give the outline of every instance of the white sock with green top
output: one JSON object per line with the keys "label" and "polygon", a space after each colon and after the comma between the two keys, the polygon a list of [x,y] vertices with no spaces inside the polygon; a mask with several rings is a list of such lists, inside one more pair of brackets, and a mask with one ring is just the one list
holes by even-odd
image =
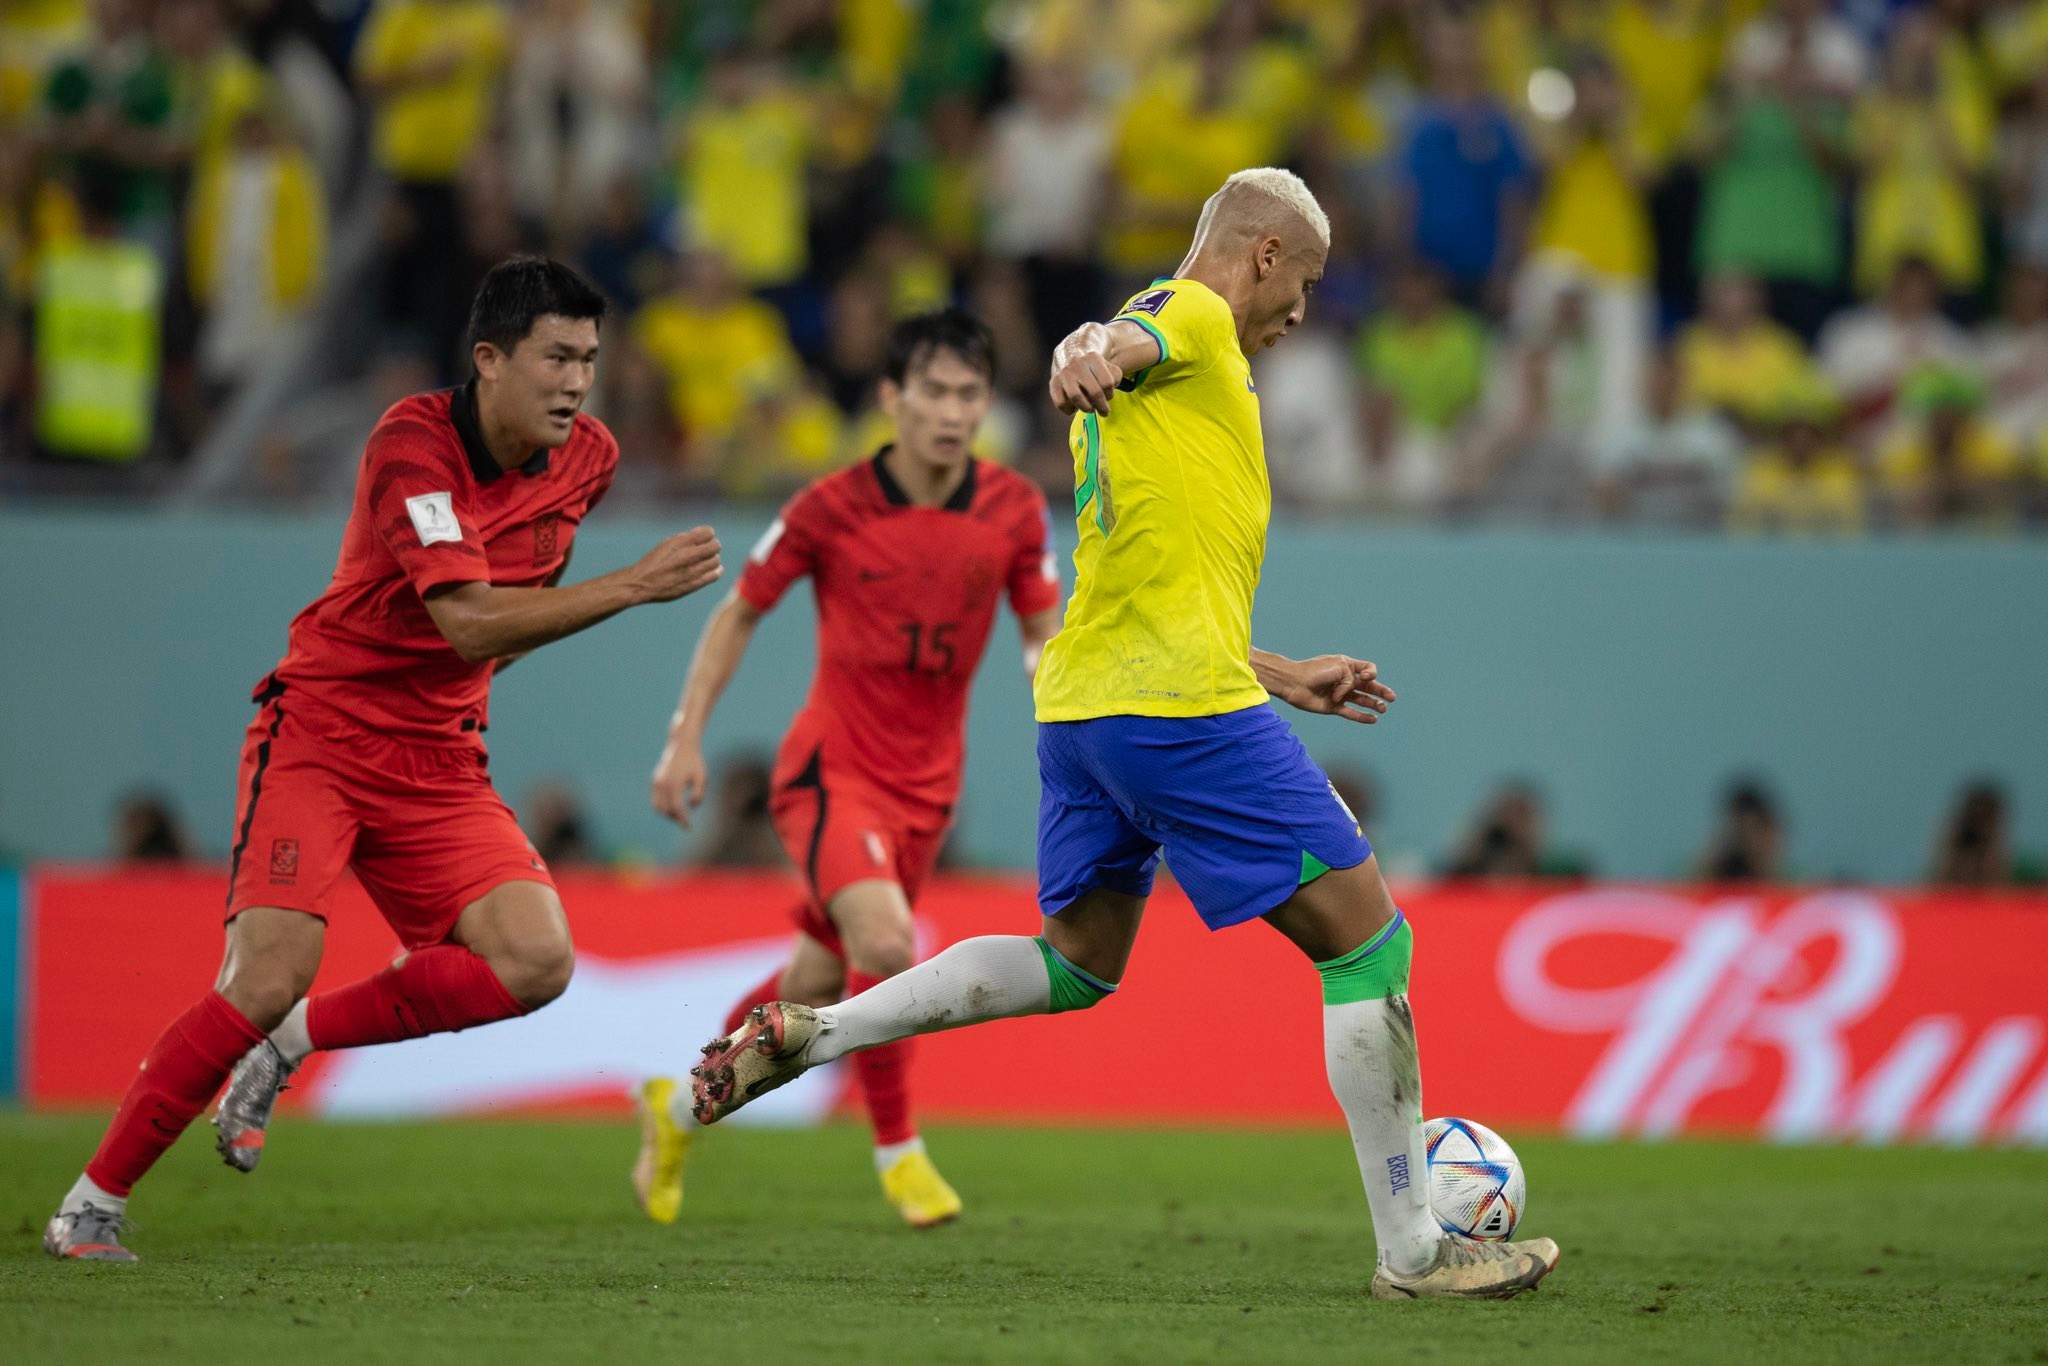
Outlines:
{"label": "white sock with green top", "polygon": [[817,1011],[822,1028],[804,1054],[806,1063],[818,1065],[854,1051],[914,1035],[937,1032],[989,1020],[1083,1008],[1098,1002],[1117,989],[1070,963],[1040,937],[986,936],[967,939],[855,996]]}
{"label": "white sock with green top", "polygon": [[1323,980],[1326,1075],[1346,1118],[1367,1197],[1379,1253],[1393,1271],[1411,1273],[1427,1268],[1434,1258],[1443,1233],[1428,1206],[1428,1174],[1423,1141],[1419,1057],[1407,995],[1413,933],[1398,911],[1394,920],[1358,949],[1316,966]]}

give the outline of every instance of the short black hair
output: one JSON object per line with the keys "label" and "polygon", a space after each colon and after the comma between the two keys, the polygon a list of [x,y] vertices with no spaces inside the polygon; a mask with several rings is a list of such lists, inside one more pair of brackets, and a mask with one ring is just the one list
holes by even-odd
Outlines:
{"label": "short black hair", "polygon": [[531,331],[538,318],[549,315],[602,321],[608,310],[607,301],[598,289],[571,267],[543,256],[521,255],[501,261],[487,272],[474,297],[468,324],[469,346],[486,341],[509,355]]}
{"label": "short black hair", "polygon": [[951,307],[902,319],[891,329],[884,371],[885,377],[901,386],[913,369],[923,366],[939,351],[949,351],[993,382],[995,371],[994,339],[989,328],[973,315],[961,309]]}

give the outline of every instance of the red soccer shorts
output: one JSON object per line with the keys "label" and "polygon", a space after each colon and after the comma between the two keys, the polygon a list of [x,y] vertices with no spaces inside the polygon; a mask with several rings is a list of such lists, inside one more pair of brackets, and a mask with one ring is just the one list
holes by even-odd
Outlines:
{"label": "red soccer shorts", "polygon": [[343,869],[351,869],[405,948],[420,948],[446,940],[462,910],[498,885],[519,879],[554,886],[549,872],[490,782],[482,746],[439,747],[404,744],[359,730],[338,712],[272,684],[259,694],[262,704],[245,737],[240,766],[227,919],[252,906],[302,911],[324,920]]}
{"label": "red soccer shorts", "polygon": [[778,789],[771,802],[770,817],[786,852],[803,876],[810,895],[792,914],[798,928],[844,960],[842,941],[825,908],[836,894],[855,882],[880,879],[895,881],[913,906],[935,863],[946,836],[946,827],[901,811],[868,789],[807,776]]}

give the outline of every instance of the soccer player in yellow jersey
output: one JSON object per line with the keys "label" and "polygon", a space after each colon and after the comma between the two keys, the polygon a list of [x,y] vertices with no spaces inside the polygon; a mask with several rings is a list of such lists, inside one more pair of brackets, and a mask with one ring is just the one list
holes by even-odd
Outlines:
{"label": "soccer player in yellow jersey", "polygon": [[1113,993],[1128,961],[1162,849],[1201,917],[1213,929],[1262,919],[1304,952],[1322,976],[1326,1072],[1350,1127],[1380,1255],[1370,1288],[1377,1297],[1503,1298],[1534,1287],[1558,1261],[1554,1242],[1476,1243],[1442,1232],[1428,1206],[1418,1058],[1407,993],[1413,937],[1354,818],[1268,700],[1371,724],[1395,698],[1371,664],[1338,653],[1297,661],[1253,648],[1249,628],[1271,504],[1257,401],[1247,358],[1299,325],[1329,249],[1329,223],[1305,185],[1288,171],[1239,171],[1205,205],[1181,270],[1138,294],[1107,324],[1086,324],[1058,347],[1049,386],[1054,403],[1074,416],[1078,575],[1061,630],[1047,646],[1035,682],[1042,788],[1038,840],[1040,935],[976,937],[837,1005],[815,1010],[784,1001],[758,1007],[739,1028],[709,1044],[694,1075],[696,1115],[709,1124],[811,1067],[888,1041],[992,1019],[1093,1007]]}

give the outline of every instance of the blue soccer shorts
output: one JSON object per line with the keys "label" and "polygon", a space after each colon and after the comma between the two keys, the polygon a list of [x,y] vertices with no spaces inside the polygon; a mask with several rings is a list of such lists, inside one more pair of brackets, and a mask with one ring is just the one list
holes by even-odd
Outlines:
{"label": "blue soccer shorts", "polygon": [[1085,892],[1098,887],[1137,896],[1148,895],[1161,851],[1207,926],[1214,930],[1266,915],[1323,871],[1360,865],[1372,851],[1356,820],[1288,725],[1267,705],[1190,719],[1119,716],[1038,725],[1038,750],[1042,785],[1038,825],[1039,902],[1045,915],[1056,915]]}

